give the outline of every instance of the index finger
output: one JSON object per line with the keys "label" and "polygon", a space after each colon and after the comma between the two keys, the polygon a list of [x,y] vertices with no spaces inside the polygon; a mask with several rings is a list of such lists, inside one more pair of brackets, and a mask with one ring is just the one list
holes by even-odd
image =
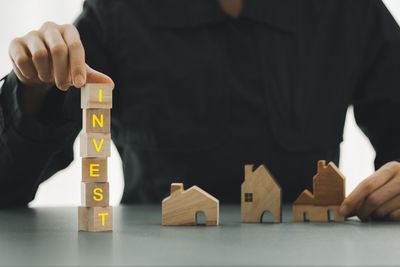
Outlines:
{"label": "index finger", "polygon": [[72,80],[75,87],[80,88],[86,83],[86,74],[85,53],[84,48],[82,44],[78,30],[72,25],[67,24],[62,26],[61,25],[61,30],[63,38],[68,48],[69,59],[70,71]]}
{"label": "index finger", "polygon": [[361,202],[371,193],[382,186],[386,183],[393,177],[394,173],[391,168],[386,165],[383,166],[373,174],[367,178],[356,187],[353,191],[343,202],[340,208],[340,213],[344,216],[348,215],[355,212],[358,207],[360,202]]}

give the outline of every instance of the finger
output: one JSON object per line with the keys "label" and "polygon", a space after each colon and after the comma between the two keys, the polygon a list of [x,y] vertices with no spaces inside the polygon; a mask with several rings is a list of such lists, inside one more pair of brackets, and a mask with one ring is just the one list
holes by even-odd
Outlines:
{"label": "finger", "polygon": [[355,211],[360,202],[364,200],[369,194],[389,181],[392,177],[394,173],[393,168],[393,163],[388,163],[382,167],[377,171],[358,185],[353,191],[343,202],[340,208],[341,215],[346,216],[351,213]]}
{"label": "finger", "polygon": [[114,87],[114,83],[112,79],[108,76],[91,68],[90,66],[86,65],[87,71],[87,83],[108,83],[112,84],[113,89]]}
{"label": "finger", "polygon": [[11,43],[9,49],[9,53],[11,60],[18,70],[19,73],[26,79],[33,79],[36,75],[36,71],[31,59],[29,52],[28,53],[27,48],[24,43],[20,38],[15,38]]}
{"label": "finger", "polygon": [[363,220],[367,219],[375,210],[381,206],[386,202],[393,198],[400,193],[400,177],[396,176],[390,180],[385,184],[367,196],[363,206],[361,208],[357,213],[358,217]]}
{"label": "finger", "polygon": [[400,209],[400,195],[397,195],[397,196],[391,199],[375,210],[372,215],[375,218],[383,218],[387,216],[394,211],[398,209]]}
{"label": "finger", "polygon": [[395,211],[394,211],[389,214],[388,219],[392,221],[400,221],[400,209],[399,209]]}
{"label": "finger", "polygon": [[52,59],[53,69],[56,85],[59,89],[63,90],[67,90],[70,86],[71,83],[70,78],[68,64],[68,49],[58,29],[54,27],[47,27],[43,34],[44,40],[50,52]]}
{"label": "finger", "polygon": [[50,70],[49,57],[47,49],[43,41],[40,36],[40,33],[36,31],[32,31],[25,36],[24,39],[32,57],[32,61],[36,69],[37,74],[39,79],[43,82],[47,83],[51,81],[51,75]]}
{"label": "finger", "polygon": [[81,42],[79,33],[77,29],[72,25],[68,24],[62,26],[62,35],[66,44],[67,44],[69,57],[70,73],[71,74],[73,83],[75,87],[80,88],[86,83],[86,73],[85,54],[83,46]]}

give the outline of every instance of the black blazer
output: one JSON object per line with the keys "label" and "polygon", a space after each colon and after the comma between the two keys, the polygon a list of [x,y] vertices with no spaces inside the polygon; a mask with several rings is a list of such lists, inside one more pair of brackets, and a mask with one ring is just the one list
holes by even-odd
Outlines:
{"label": "black blazer", "polygon": [[[309,187],[319,159],[338,161],[346,111],[349,105],[353,105],[357,122],[370,139],[377,153],[376,166],[398,158],[400,153],[400,31],[398,26],[382,2],[373,0],[326,1],[308,0],[245,1],[240,18],[236,20],[223,13],[215,0],[123,1],[88,0],[75,24],[80,32],[89,65],[111,76],[115,82],[112,115],[112,137],[122,159],[125,181],[124,203],[157,202],[169,192],[169,183],[175,181],[184,181],[187,185],[196,184],[226,202],[240,201],[240,184],[243,179],[243,163],[266,164],[283,188],[284,200],[291,201],[304,189]],[[73,158],[72,145],[81,128],[80,91],[74,87],[65,93],[53,88],[38,118],[31,118],[20,111],[17,99],[18,83],[13,72],[6,77],[0,96],[0,185],[8,191],[0,195],[0,206],[25,205],[32,200],[39,184],[70,163]]]}

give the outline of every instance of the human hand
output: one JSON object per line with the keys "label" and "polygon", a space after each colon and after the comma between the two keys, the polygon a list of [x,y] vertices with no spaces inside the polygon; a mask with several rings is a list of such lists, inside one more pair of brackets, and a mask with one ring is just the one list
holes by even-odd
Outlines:
{"label": "human hand", "polygon": [[344,216],[358,216],[362,221],[370,218],[396,221],[400,221],[400,162],[389,162],[383,166],[373,174],[360,183],[348,197],[343,201],[339,212]]}
{"label": "human hand", "polygon": [[90,68],[85,62],[85,53],[78,30],[72,24],[59,25],[52,22],[47,22],[37,31],[32,31],[25,35],[19,38],[15,38],[10,44],[9,49],[9,55],[12,62],[14,71],[21,83],[27,87],[44,89],[48,89],[55,84],[60,90],[67,90],[72,84],[78,88],[82,87],[86,82],[97,83],[113,83],[113,81],[107,76]]}

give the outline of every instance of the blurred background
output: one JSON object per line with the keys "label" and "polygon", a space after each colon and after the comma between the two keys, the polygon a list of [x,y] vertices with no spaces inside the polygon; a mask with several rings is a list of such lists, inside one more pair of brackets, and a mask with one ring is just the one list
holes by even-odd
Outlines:
{"label": "blurred background", "polygon": [[[83,0],[0,0],[0,78],[5,75],[12,69],[8,54],[8,45],[13,38],[23,35],[32,30],[37,30],[45,21],[53,21],[59,24],[71,23],[81,11]],[[340,169],[347,178],[346,190],[348,195],[356,185],[374,171],[373,161],[375,156],[374,150],[368,140],[356,125],[351,106],[348,110],[344,132],[344,141],[341,145]],[[80,202],[80,191],[81,167],[79,153],[79,140],[77,139],[74,144],[75,160],[67,169],[59,172],[40,186],[35,199],[29,204],[33,207],[44,206],[78,206]],[[120,201],[124,184],[120,158],[116,149],[112,145],[111,156],[108,161],[109,167],[110,193],[110,205],[117,205]],[[384,2],[400,25],[400,0],[385,0]]]}

